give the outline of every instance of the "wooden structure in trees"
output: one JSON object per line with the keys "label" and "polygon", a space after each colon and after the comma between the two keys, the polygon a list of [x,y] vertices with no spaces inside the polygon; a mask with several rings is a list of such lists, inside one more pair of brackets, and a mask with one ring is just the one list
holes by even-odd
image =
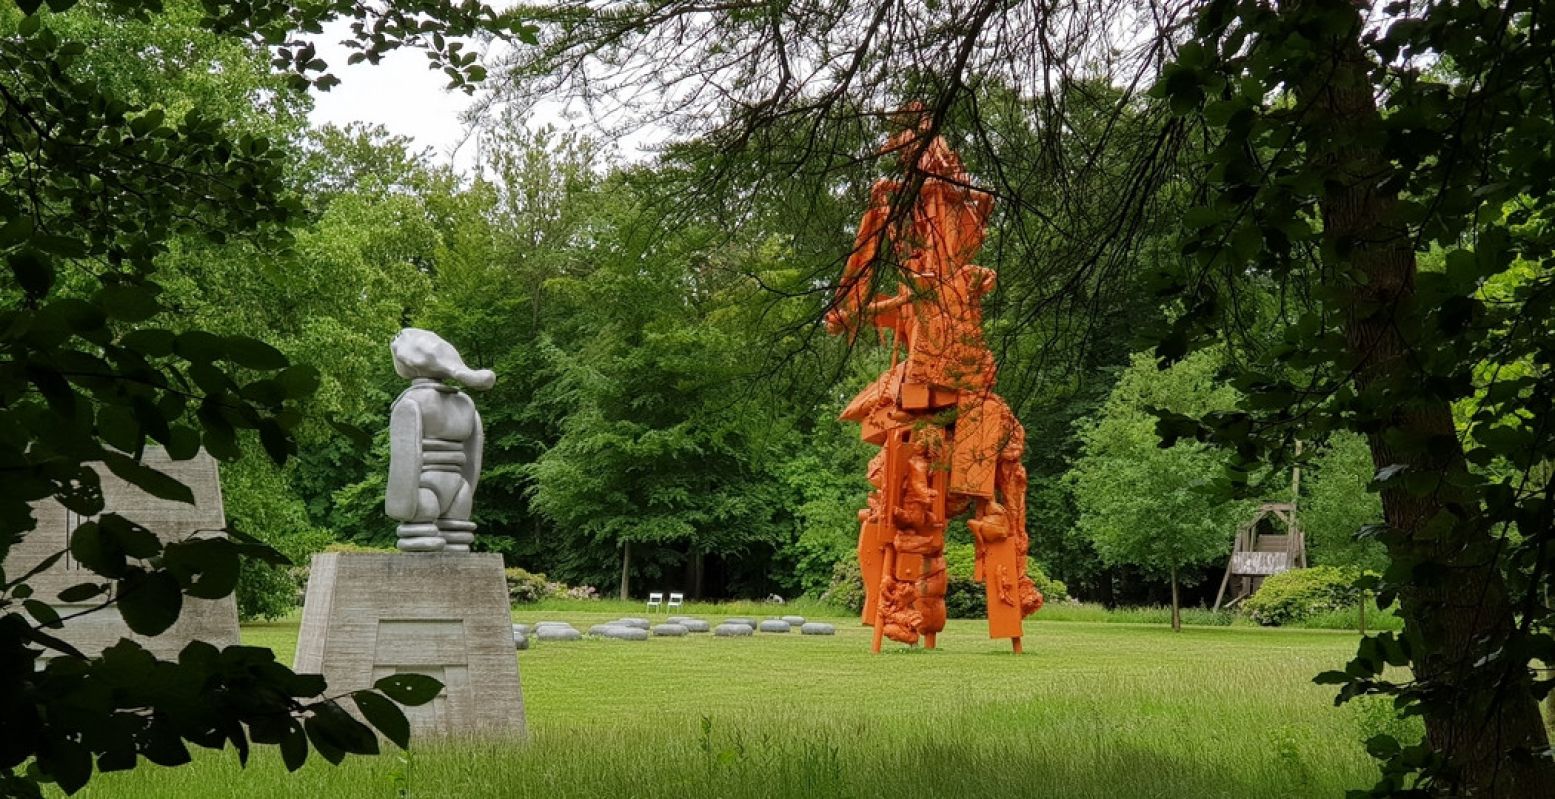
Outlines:
{"label": "wooden structure in trees", "polygon": [[[1237,580],[1237,594],[1228,604],[1234,604],[1255,592],[1267,576],[1297,568],[1307,568],[1307,562],[1304,535],[1296,516],[1296,504],[1288,502],[1266,502],[1261,505],[1252,519],[1239,526],[1229,561],[1214,607],[1217,611],[1222,605],[1227,590],[1233,580]],[[1284,533],[1261,532],[1265,520],[1278,520],[1286,528]]]}
{"label": "wooden structure in trees", "polygon": [[[969,512],[976,553],[975,578],[985,584],[990,638],[1011,638],[1014,652],[1021,652],[1022,619],[1042,606],[1043,598],[1028,576],[1023,429],[1004,400],[993,392],[996,364],[983,336],[981,298],[994,288],[995,272],[970,262],[981,246],[994,198],[973,186],[958,157],[933,130],[921,108],[909,108],[900,115],[901,128],[882,150],[899,155],[903,180],[877,180],[828,318],[828,331],[853,336],[868,326],[891,338],[892,366],[850,403],[840,418],[861,423],[863,439],[882,448],[867,470],[873,488],[862,511],[858,551],[866,594],[862,619],[874,628],[873,651],[879,652],[883,638],[933,648],[946,619],[945,529],[949,519]],[[892,267],[898,283],[894,294],[879,293],[881,265]]]}

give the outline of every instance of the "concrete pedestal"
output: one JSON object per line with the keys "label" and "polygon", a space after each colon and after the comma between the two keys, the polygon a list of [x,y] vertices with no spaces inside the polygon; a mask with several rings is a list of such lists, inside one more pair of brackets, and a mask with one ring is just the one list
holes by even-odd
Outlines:
{"label": "concrete pedestal", "polygon": [[366,688],[387,675],[410,672],[431,675],[444,683],[444,692],[426,706],[404,708],[415,735],[523,735],[525,719],[502,557],[489,553],[324,553],[313,556],[294,668],[299,673],[320,673],[326,678],[331,695]]}
{"label": "concrete pedestal", "polygon": [[[113,474],[101,463],[90,464],[99,477],[106,513],[116,513],[147,528],[166,544],[196,535],[218,535],[226,525],[216,460],[202,451],[189,460],[173,461],[160,447],[148,447],[142,462],[190,488],[195,505],[157,498]],[[162,660],[175,660],[185,645],[197,639],[220,647],[239,644],[238,616],[233,595],[214,600],[185,597],[179,618],[168,630],[152,638],[132,633],[113,606],[68,620],[62,629],[47,631],[92,656],[125,637],[137,642]],[[59,592],[82,583],[104,581],[68,554],[71,536],[79,525],[97,519],[76,514],[52,499],[31,503],[37,526],[14,545],[5,559],[4,572],[14,578],[30,571],[46,559],[66,549],[67,555],[27,581],[35,598],[52,606],[63,617],[101,604],[101,597],[75,604],[59,601]]]}

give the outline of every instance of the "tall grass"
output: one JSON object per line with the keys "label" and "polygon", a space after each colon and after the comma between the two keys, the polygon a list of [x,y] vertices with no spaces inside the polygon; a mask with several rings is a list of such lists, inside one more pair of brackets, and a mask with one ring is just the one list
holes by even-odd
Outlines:
{"label": "tall grass", "polygon": [[[1360,742],[1387,720],[1332,706],[1333,690],[1310,683],[1316,672],[1341,666],[1353,653],[1354,637],[1340,633],[1243,627],[1190,627],[1179,635],[1160,625],[1031,622],[1024,657],[1012,656],[1005,641],[990,641],[980,621],[953,621],[934,652],[891,645],[881,656],[868,654],[869,631],[850,619],[833,617],[837,636],[761,635],[746,639],[691,638],[543,643],[518,654],[530,727],[528,740],[417,742],[413,758],[396,752],[331,768],[315,761],[291,776],[270,753],[262,753],[243,771],[230,753],[207,753],[177,770],[149,767],[100,777],[82,795],[123,799],[175,797],[529,797],[726,798],[935,797],[1280,797],[1333,796],[1369,782],[1374,770]],[[295,622],[246,626],[245,639],[274,648],[288,662],[295,645]],[[584,627],[622,614],[554,609],[523,616],[560,618]]]}

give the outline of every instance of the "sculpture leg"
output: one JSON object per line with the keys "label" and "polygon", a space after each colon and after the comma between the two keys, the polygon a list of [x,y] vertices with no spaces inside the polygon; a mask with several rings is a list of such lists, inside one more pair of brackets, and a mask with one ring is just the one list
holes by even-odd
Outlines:
{"label": "sculpture leg", "polygon": [[476,525],[469,520],[473,499],[473,491],[469,484],[461,478],[455,491],[452,500],[437,520],[440,535],[445,543],[445,551],[454,552],[468,552],[473,541]]}
{"label": "sculpture leg", "polygon": [[944,629],[947,617],[945,597],[948,586],[948,575],[946,561],[942,554],[924,557],[923,575],[918,584],[918,593],[917,608],[922,617],[919,630],[925,635],[926,648],[934,648],[937,633]]}
{"label": "sculpture leg", "polygon": [[1019,638],[1022,634],[1020,592],[1023,565],[1018,555],[1015,537],[1010,532],[1011,519],[1008,510],[999,503],[981,500],[977,504],[977,514],[967,525],[974,535],[975,544],[982,553],[989,634],[991,638]]}
{"label": "sculpture leg", "polygon": [[432,552],[444,550],[445,543],[440,535],[436,521],[440,508],[436,493],[430,488],[424,485],[418,488],[416,513],[411,520],[400,524],[396,530],[398,550],[406,552]]}
{"label": "sculpture leg", "polygon": [[861,620],[864,625],[874,625],[879,601],[879,589],[885,563],[885,549],[881,544],[878,523],[870,521],[866,518],[861,524],[857,553],[865,591],[865,599],[862,607]]}

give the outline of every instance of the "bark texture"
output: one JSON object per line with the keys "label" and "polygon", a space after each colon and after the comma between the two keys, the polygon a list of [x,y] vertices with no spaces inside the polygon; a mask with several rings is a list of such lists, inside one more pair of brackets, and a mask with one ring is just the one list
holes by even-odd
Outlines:
{"label": "bark texture", "polygon": [[[1474,664],[1499,649],[1515,632],[1515,619],[1496,557],[1495,541],[1476,500],[1451,486],[1468,471],[1448,401],[1424,394],[1405,331],[1414,293],[1417,264],[1410,231],[1394,214],[1399,195],[1385,184],[1391,166],[1376,147],[1384,124],[1373,95],[1372,66],[1360,43],[1361,21],[1353,6],[1338,0],[1308,0],[1294,5],[1301,10],[1345,10],[1355,19],[1352,31],[1325,42],[1324,62],[1298,90],[1313,165],[1326,171],[1328,182],[1321,204],[1329,280],[1348,280],[1344,268],[1355,275],[1343,308],[1343,331],[1359,390],[1380,396],[1384,427],[1368,439],[1376,468],[1403,466],[1408,474],[1432,476],[1436,489],[1424,493],[1408,492],[1395,484],[1381,493],[1385,519],[1399,534],[1388,546],[1394,561],[1440,565],[1399,595],[1402,614],[1424,652],[1415,653],[1415,678],[1434,690],[1425,718],[1429,745],[1452,762],[1452,780],[1437,787],[1440,795],[1486,797],[1555,797],[1555,762],[1516,755],[1548,746],[1548,737],[1525,669],[1509,668],[1492,677]],[[1431,442],[1431,446],[1392,446],[1393,441]]]}

